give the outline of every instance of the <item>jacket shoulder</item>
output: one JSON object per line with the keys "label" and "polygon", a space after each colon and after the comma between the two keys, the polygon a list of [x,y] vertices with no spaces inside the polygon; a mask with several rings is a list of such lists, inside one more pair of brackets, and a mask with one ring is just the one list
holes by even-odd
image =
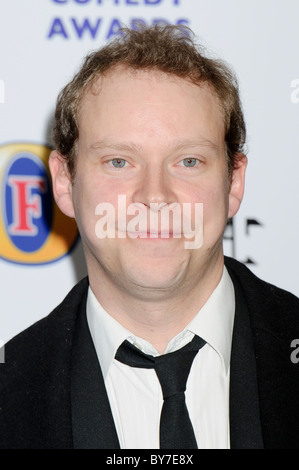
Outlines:
{"label": "jacket shoulder", "polygon": [[271,310],[273,314],[278,313],[280,316],[284,314],[290,315],[294,315],[294,319],[299,321],[299,298],[290,292],[276,286],[261,279],[249,270],[246,266],[232,258],[226,257],[225,260],[225,264],[232,278],[238,281],[242,289],[244,295],[249,302],[250,305],[253,305],[256,311],[264,311]]}
{"label": "jacket shoulder", "polygon": [[243,265],[232,259],[226,259],[225,263],[236,287],[240,290],[246,302],[249,314],[256,361],[257,378],[259,394],[259,402],[264,444],[265,448],[272,449],[298,449],[299,422],[299,408],[297,403],[299,394],[298,365],[292,359],[292,346],[293,340],[299,338],[299,299],[293,294],[266,282],[260,279]]}
{"label": "jacket shoulder", "polygon": [[60,338],[64,338],[68,331],[72,331],[72,325],[75,321],[78,308],[83,296],[87,292],[88,282],[86,277],[76,284],[60,304],[48,315],[27,328],[9,341],[5,346],[5,363],[9,365],[9,363],[18,360],[26,363],[32,355],[36,357],[40,356],[42,351],[48,348],[52,349],[56,341]]}
{"label": "jacket shoulder", "polygon": [[77,314],[82,304],[86,299],[88,282],[85,278],[74,287],[58,307],[53,310],[48,316],[37,322],[16,336],[5,345],[5,362],[0,365],[0,448],[55,448],[60,446],[67,447],[71,445],[71,436],[69,428],[70,416],[69,402],[70,384],[71,350]]}

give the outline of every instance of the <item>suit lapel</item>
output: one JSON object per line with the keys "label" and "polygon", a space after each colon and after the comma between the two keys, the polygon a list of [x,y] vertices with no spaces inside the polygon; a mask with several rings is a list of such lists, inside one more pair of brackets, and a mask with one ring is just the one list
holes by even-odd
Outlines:
{"label": "suit lapel", "polygon": [[72,414],[73,440],[75,449],[119,449],[120,447],[111,411],[103,377],[89,330],[86,317],[86,302],[82,302],[80,311],[78,316],[72,353],[71,392]]}
{"label": "suit lapel", "polygon": [[[86,301],[82,301],[78,316],[72,352],[71,392],[73,437],[74,447],[78,449],[119,449],[120,447],[102,374],[87,323],[86,314]],[[236,311],[233,335],[230,380],[230,433],[232,449],[262,449],[263,445],[259,409],[259,401],[256,372],[256,364],[253,345],[251,324],[246,303],[242,292],[242,288],[233,273],[229,270],[234,284],[236,299]]]}
{"label": "suit lapel", "polygon": [[236,301],[236,310],[232,346],[230,381],[230,423],[231,449],[263,449],[263,443],[259,410],[259,402],[256,371],[256,364],[253,345],[252,332],[247,306],[242,294],[241,288],[235,277],[230,273],[234,284]]}

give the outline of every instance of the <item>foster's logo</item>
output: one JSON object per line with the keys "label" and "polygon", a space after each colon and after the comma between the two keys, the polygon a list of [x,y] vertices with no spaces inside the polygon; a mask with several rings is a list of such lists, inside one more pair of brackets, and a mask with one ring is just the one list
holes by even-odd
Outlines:
{"label": "foster's logo", "polygon": [[48,159],[51,149],[44,146],[33,144],[11,144],[0,147],[0,180],[1,196],[0,219],[0,257],[10,262],[25,264],[44,264],[58,260],[71,250],[78,238],[78,231],[75,221],[63,215],[53,201],[48,166]]}

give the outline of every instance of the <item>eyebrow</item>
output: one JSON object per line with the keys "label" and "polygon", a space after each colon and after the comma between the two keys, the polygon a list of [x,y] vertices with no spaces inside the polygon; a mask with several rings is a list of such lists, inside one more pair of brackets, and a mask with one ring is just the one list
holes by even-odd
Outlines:
{"label": "eyebrow", "polygon": [[[91,145],[90,148],[92,150],[96,150],[111,149],[121,151],[127,151],[142,152],[142,146],[131,142],[126,143],[124,142],[114,142],[110,141],[100,140]],[[215,144],[215,143],[208,139],[191,140],[185,139],[187,140],[175,140],[171,142],[171,146],[175,151],[186,149],[184,148],[189,148],[208,147],[214,150],[219,150],[219,145]]]}
{"label": "eyebrow", "polygon": [[197,140],[189,140],[175,141],[175,148],[179,150],[186,147],[190,148],[201,147],[209,147],[215,150],[219,150],[219,147],[220,146],[208,139],[201,139]]}
{"label": "eyebrow", "polygon": [[93,150],[112,149],[116,150],[129,151],[141,151],[141,146],[137,145],[134,143],[124,143],[120,142],[120,143],[102,140],[97,142],[96,142],[90,146],[90,149]]}

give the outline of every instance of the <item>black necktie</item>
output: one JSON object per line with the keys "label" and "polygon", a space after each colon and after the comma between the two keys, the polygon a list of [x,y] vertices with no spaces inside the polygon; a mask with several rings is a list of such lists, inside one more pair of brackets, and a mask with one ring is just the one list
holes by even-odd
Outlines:
{"label": "black necktie", "polygon": [[207,343],[196,335],[192,341],[178,351],[155,357],[144,353],[127,341],[120,346],[116,354],[115,358],[119,361],[132,367],[143,368],[154,368],[161,385],[164,401],[161,413],[160,424],[160,449],[197,449],[196,439],[185,401],[185,396],[186,384],[192,363],[199,349]]}

